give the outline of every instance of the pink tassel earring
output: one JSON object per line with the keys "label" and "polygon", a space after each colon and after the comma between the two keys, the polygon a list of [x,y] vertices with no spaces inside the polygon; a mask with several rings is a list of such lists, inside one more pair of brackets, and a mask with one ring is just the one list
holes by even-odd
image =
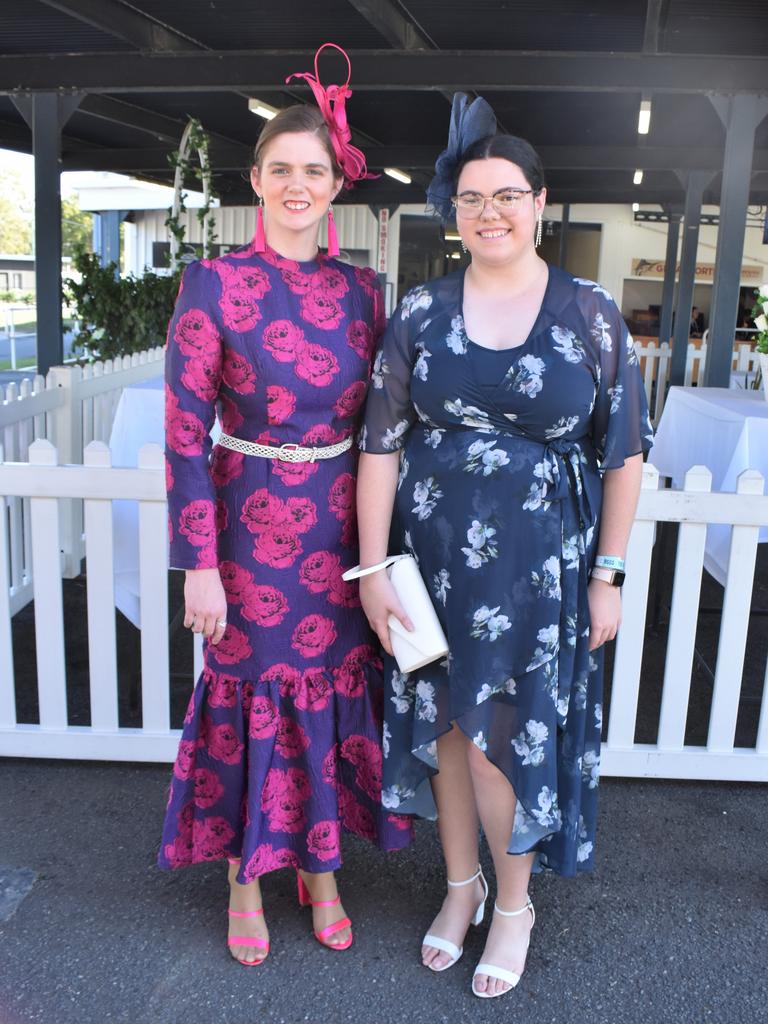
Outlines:
{"label": "pink tassel earring", "polygon": [[266,243],[263,219],[263,198],[259,196],[259,204],[257,212],[256,226],[253,244],[254,251],[258,253],[262,253],[266,252]]}
{"label": "pink tassel earring", "polygon": [[329,258],[337,257],[340,252],[332,205],[329,205],[328,212],[327,245],[327,254]]}

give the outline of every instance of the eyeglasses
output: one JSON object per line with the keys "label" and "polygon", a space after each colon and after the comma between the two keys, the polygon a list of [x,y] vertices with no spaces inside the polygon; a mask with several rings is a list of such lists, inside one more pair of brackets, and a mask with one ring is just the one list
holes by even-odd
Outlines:
{"label": "eyeglasses", "polygon": [[476,218],[481,215],[485,207],[485,203],[489,201],[498,214],[508,214],[517,212],[523,197],[527,195],[538,195],[540,190],[528,189],[527,190],[504,188],[496,191],[490,196],[486,196],[473,192],[467,192],[451,198],[452,204],[461,215],[467,218]]}

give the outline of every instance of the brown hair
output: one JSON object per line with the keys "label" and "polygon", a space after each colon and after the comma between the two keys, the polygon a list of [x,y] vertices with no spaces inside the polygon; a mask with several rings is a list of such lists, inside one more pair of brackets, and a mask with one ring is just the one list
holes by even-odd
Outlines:
{"label": "brown hair", "polygon": [[265,149],[277,136],[286,133],[299,133],[304,132],[315,135],[323,145],[329,157],[334,178],[343,178],[343,172],[339,165],[332,145],[329,131],[321,112],[317,107],[305,105],[294,105],[281,111],[263,127],[255,147],[253,162],[260,169]]}

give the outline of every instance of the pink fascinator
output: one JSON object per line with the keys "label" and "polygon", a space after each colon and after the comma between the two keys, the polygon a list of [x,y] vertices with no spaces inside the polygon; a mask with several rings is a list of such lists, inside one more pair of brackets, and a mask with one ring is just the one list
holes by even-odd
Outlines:
{"label": "pink fascinator", "polygon": [[[325,43],[317,50],[314,60],[314,73],[293,73],[286,78],[286,85],[294,78],[304,79],[310,86],[328,128],[335,155],[344,176],[344,186],[350,189],[355,181],[380,177],[367,171],[365,156],[361,151],[351,144],[351,131],[348,125],[345,105],[352,92],[349,88],[351,73],[351,63],[346,50],[334,43]],[[327,88],[319,81],[318,60],[322,51],[329,47],[338,50],[344,57],[347,63],[348,73],[346,82],[342,85],[330,84]]]}

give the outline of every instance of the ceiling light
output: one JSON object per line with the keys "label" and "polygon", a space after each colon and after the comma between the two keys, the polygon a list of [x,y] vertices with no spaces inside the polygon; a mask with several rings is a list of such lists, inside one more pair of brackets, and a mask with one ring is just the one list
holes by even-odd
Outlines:
{"label": "ceiling light", "polygon": [[449,254],[451,259],[459,259],[461,254],[458,252],[453,252]]}
{"label": "ceiling light", "polygon": [[409,184],[413,181],[410,176],[397,168],[387,167],[384,169],[384,173],[396,180],[404,184]]}
{"label": "ceiling light", "polygon": [[279,109],[264,102],[258,99],[250,98],[248,101],[248,108],[252,113],[256,114],[266,120],[270,120],[275,117],[278,112],[279,114]]}
{"label": "ceiling light", "polygon": [[639,212],[640,207],[639,203],[635,202],[632,205],[632,209],[633,213],[635,213]]}
{"label": "ceiling light", "polygon": [[458,231],[454,230],[445,230],[444,237],[446,241],[453,241],[457,242],[461,241],[461,237]]}
{"label": "ceiling light", "polygon": [[638,134],[649,134],[651,112],[651,100],[642,100],[640,107],[638,119]]}
{"label": "ceiling light", "polygon": [[633,185],[638,185],[642,184],[643,178],[643,170],[639,169],[634,172],[633,181]]}

